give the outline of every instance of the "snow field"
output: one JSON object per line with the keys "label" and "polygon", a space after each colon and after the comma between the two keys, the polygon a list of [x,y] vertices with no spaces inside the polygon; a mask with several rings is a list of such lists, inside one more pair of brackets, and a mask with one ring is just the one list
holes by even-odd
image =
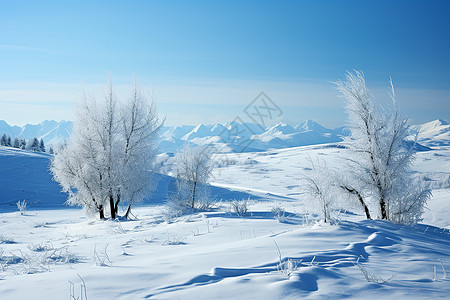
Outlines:
{"label": "snow field", "polygon": [[[450,264],[448,253],[450,242],[450,232],[441,228],[424,225],[405,227],[382,221],[342,221],[338,225],[316,224],[304,224],[299,205],[287,204],[287,223],[278,223],[269,212],[274,203],[270,202],[249,205],[249,214],[245,219],[228,212],[206,212],[183,217],[176,223],[168,224],[155,217],[162,207],[144,207],[135,210],[140,220],[122,222],[90,220],[74,210],[64,210],[29,212],[24,217],[12,212],[2,215],[1,232],[11,232],[8,236],[15,244],[0,244],[4,257],[11,254],[21,257],[43,254],[30,249],[37,245],[50,245],[53,249],[65,247],[74,258],[73,262],[50,263],[47,268],[31,274],[23,274],[25,261],[7,265],[2,273],[1,299],[25,299],[38,295],[39,299],[60,299],[69,296],[69,280],[78,286],[82,283],[77,274],[86,282],[88,298],[97,299],[201,299],[252,298],[273,299],[324,298],[348,297],[357,299],[377,297],[388,298],[393,295],[405,299],[414,294],[414,298],[445,297],[449,291],[449,279],[444,279],[440,261],[446,266]],[[357,262],[379,278],[386,279],[395,276],[385,284],[367,282],[359,269],[355,266]],[[294,263],[289,276],[280,270],[288,260]],[[436,282],[433,273],[434,264],[438,267]],[[277,244],[281,254],[281,267],[278,255]],[[33,289],[23,288],[24,282]]]}
{"label": "snow field", "polygon": [[[430,151],[418,153],[414,168],[418,176],[427,176],[435,188],[422,224],[411,227],[397,225],[382,221],[365,221],[358,211],[334,214],[338,218],[333,225],[318,223],[304,215],[303,193],[300,179],[309,172],[309,160],[318,157],[330,164],[344,163],[338,156],[346,153],[340,146],[321,145],[243,154],[226,154],[231,165],[215,169],[212,196],[219,201],[217,211],[201,212],[181,217],[174,223],[165,223],[162,216],[164,195],[167,191],[170,178],[162,174],[156,191],[148,201],[132,210],[139,220],[121,222],[96,220],[87,217],[79,209],[57,209],[62,204],[56,199],[38,210],[31,208],[21,216],[19,211],[0,213],[0,299],[67,299],[71,295],[81,298],[83,279],[88,299],[333,299],[339,298],[362,299],[446,299],[450,293],[449,275],[443,274],[450,271],[450,201],[450,187],[447,183],[450,148],[442,147]],[[249,198],[248,213],[243,219],[232,211],[231,201]],[[42,178],[37,183],[22,173],[24,183],[33,187],[40,185],[44,188],[34,192],[38,196],[54,183]],[[274,219],[273,207],[281,207],[285,210],[286,221],[279,222]],[[9,187],[12,194],[21,192],[21,187],[10,183]],[[44,164],[37,155],[37,169],[43,168]]]}

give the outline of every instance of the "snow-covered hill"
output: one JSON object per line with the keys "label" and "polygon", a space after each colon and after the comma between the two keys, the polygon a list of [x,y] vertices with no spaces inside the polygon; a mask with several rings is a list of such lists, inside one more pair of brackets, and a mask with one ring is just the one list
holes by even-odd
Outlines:
{"label": "snow-covered hill", "polygon": [[0,147],[0,212],[17,210],[16,202],[25,200],[30,209],[52,209],[63,208],[67,198],[66,194],[60,192],[61,189],[57,183],[52,181],[52,177],[49,171],[50,155],[42,153],[37,153],[6,147]]}
{"label": "snow-covered hill", "polygon": [[[217,154],[214,158],[229,163],[215,169],[210,193],[216,201],[216,210],[183,216],[173,223],[164,222],[164,200],[172,182],[171,176],[159,175],[159,186],[143,205],[132,209],[137,218],[134,222],[101,221],[86,217],[79,209],[66,209],[61,205],[64,198],[48,172],[48,155],[30,153],[9,148],[0,148],[1,201],[9,202],[13,195],[26,195],[31,207],[23,216],[16,212],[0,212],[0,295],[2,300],[23,299],[105,299],[390,299],[447,299],[450,292],[450,278],[444,272],[450,270],[450,147],[444,146],[419,154],[413,169],[431,184],[433,193],[422,223],[415,226],[402,226],[383,221],[365,221],[357,210],[339,214],[339,221],[332,225],[315,222],[305,216],[303,191],[300,178],[310,170],[309,158],[319,157],[332,164],[344,163],[338,158],[347,150],[332,144],[328,144],[248,153]],[[248,215],[240,218],[231,208],[230,201],[250,198]],[[282,222],[275,221],[273,206],[286,210]]]}
{"label": "snow-covered hill", "polygon": [[435,120],[424,124],[412,126],[412,130],[418,134],[418,142],[424,145],[433,147],[434,146],[450,146],[450,126],[447,121],[441,120]]}

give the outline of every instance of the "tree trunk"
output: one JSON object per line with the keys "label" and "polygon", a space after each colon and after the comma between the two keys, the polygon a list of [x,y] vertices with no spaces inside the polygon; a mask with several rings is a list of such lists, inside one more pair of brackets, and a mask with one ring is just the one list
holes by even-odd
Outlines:
{"label": "tree trunk", "polygon": [[102,205],[100,205],[99,210],[99,216],[100,220],[103,220],[105,218],[104,214],[104,210]]}
{"label": "tree trunk", "polygon": [[112,193],[111,193],[109,197],[110,205],[111,215],[111,219],[115,219],[116,217],[115,206],[114,199]]}
{"label": "tree trunk", "polygon": [[388,220],[387,210],[386,209],[386,203],[384,197],[385,196],[380,196],[380,208],[382,216],[382,219],[387,220]]}
{"label": "tree trunk", "polygon": [[[383,194],[383,190],[382,185],[380,179],[378,179],[377,182],[377,186],[380,197],[380,209],[382,217],[382,219],[387,220],[388,220],[388,216],[387,214],[385,198]],[[378,177],[378,173],[376,173],[377,179]]]}
{"label": "tree trunk", "polygon": [[120,193],[118,193],[117,198],[117,199],[114,206],[115,213],[117,216],[118,212],[118,205],[120,201]]}
{"label": "tree trunk", "polygon": [[195,195],[196,187],[197,182],[195,180],[194,182],[193,192],[192,199],[192,203],[191,207],[194,208]]}
{"label": "tree trunk", "polygon": [[355,191],[355,193],[357,196],[360,202],[364,209],[366,216],[367,219],[372,219],[370,213],[370,212],[361,195],[359,192]]}
{"label": "tree trunk", "polygon": [[361,205],[363,206],[366,216],[367,219],[371,219],[371,217],[370,212],[362,196],[357,190],[349,188],[346,186],[342,186],[340,187],[352,194],[356,195]]}
{"label": "tree trunk", "polygon": [[131,202],[128,206],[127,210],[124,216],[126,220],[127,218],[128,220],[128,217],[131,212]]}

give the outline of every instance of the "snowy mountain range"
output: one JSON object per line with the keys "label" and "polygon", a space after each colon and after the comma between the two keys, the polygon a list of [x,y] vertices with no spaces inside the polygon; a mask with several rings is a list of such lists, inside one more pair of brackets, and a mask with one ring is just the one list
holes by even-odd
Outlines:
{"label": "snowy mountain range", "polygon": [[47,120],[35,125],[27,124],[21,127],[17,126],[11,126],[3,120],[0,120],[0,133],[1,135],[5,133],[13,138],[18,137],[23,138],[27,140],[31,139],[35,137],[43,139],[46,144],[53,145],[59,145],[70,136],[72,129],[72,122],[68,121],[62,121],[58,122],[53,120]]}
{"label": "snowy mountain range", "polygon": [[[338,142],[348,133],[345,126],[329,130],[311,119],[293,126],[285,123],[279,123],[265,128],[253,123],[228,122],[209,125],[201,124],[194,126],[185,125],[181,126],[163,126],[160,133],[160,152],[175,152],[187,143],[195,145],[213,144],[219,150],[225,152],[240,152],[263,151],[269,149],[278,149],[292,147]],[[4,121],[0,120],[0,134],[6,133],[12,137],[18,137],[29,139],[36,137],[42,138],[47,145],[56,145],[60,144],[69,137],[72,130],[72,121],[44,121],[35,125],[27,124],[22,127],[9,125]],[[412,133],[418,133],[418,142],[422,145],[429,147],[443,146],[450,145],[450,125],[445,120],[435,120],[424,124],[411,126]]]}

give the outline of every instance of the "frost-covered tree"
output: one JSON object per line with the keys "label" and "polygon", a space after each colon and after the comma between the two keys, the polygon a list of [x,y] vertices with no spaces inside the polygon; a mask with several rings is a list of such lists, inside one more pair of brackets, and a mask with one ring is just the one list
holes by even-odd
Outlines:
{"label": "frost-covered tree", "polygon": [[45,152],[45,147],[43,139],[41,137],[39,144],[40,153],[41,152]]}
{"label": "frost-covered tree", "polygon": [[128,202],[128,208],[125,217],[128,217],[133,202],[141,200],[153,188],[152,181],[153,171],[156,167],[155,162],[159,127],[163,124],[159,122],[153,103],[149,102],[140,90],[135,86],[132,95],[123,105],[119,111],[119,123],[118,130],[121,143],[119,147],[118,159],[115,163],[119,167],[118,186],[115,192],[115,211],[118,212],[118,205],[122,198]]}
{"label": "frost-covered tree", "polygon": [[342,188],[351,194],[361,198],[365,204],[370,198],[378,206],[382,219],[390,220],[403,223],[416,223],[420,218],[427,199],[430,195],[430,191],[416,184],[412,184],[414,180],[411,170],[411,166],[414,159],[414,153],[412,147],[408,147],[409,126],[407,124],[407,119],[400,115],[394,89],[391,80],[391,96],[393,103],[392,108],[383,110],[376,109],[368,89],[362,72],[355,71],[354,73],[348,73],[344,82],[337,82],[338,88],[346,100],[346,109],[348,116],[348,126],[351,133],[349,137],[345,138],[345,142],[348,149],[348,167],[347,174],[351,176],[352,187],[343,183]]}
{"label": "frost-covered tree", "polygon": [[[102,210],[109,205],[110,218],[116,218],[119,203],[123,201],[128,203],[127,217],[133,203],[142,199],[154,185],[152,177],[158,132],[160,126],[154,105],[135,87],[131,97],[120,103],[116,97],[112,86],[110,83],[102,101],[84,96],[78,107],[73,134],[65,149],[57,151],[52,162],[52,169],[55,179],[60,182],[64,189],[72,193],[69,199],[69,204],[81,205],[91,211],[98,211],[102,217]],[[75,171],[67,173],[67,169],[72,169]],[[64,158],[69,155],[70,159]]]}
{"label": "frost-covered tree", "polygon": [[188,208],[203,207],[207,202],[207,195],[205,195],[205,184],[207,184],[210,178],[213,168],[213,164],[211,158],[211,149],[205,146],[192,147],[187,145],[174,156],[174,166],[173,175],[176,180],[176,193],[171,198],[172,204],[181,209]]}
{"label": "frost-covered tree", "polygon": [[28,141],[26,148],[27,150],[35,152],[41,152],[39,140],[37,138],[33,138],[33,139]]}
{"label": "frost-covered tree", "polygon": [[16,136],[13,141],[13,145],[11,145],[15,148],[20,148],[21,143],[20,142],[20,141]]}
{"label": "frost-covered tree", "polygon": [[26,148],[27,143],[25,139],[21,139],[20,142],[20,149],[25,150],[23,149],[27,149]]}
{"label": "frost-covered tree", "polygon": [[335,172],[333,178],[335,186],[339,187],[338,191],[344,194],[343,196],[347,198],[346,204],[342,208],[348,209],[355,208],[359,208],[363,210],[365,215],[367,219],[372,219],[367,199],[363,196],[362,191],[364,190],[361,185],[361,181],[355,179],[355,172],[352,170],[346,170],[346,174],[340,173],[338,176]]}
{"label": "frost-covered tree", "polygon": [[5,134],[3,134],[0,140],[0,145],[3,146],[7,146],[8,144],[8,136]]}
{"label": "frost-covered tree", "polygon": [[317,164],[311,161],[312,168],[311,173],[305,178],[306,182],[306,190],[309,200],[309,204],[306,208],[312,211],[316,212],[320,212],[322,218],[325,223],[329,222],[331,218],[331,213],[332,207],[336,199],[336,193],[335,191],[336,187],[333,180],[333,176],[331,176],[331,170],[329,170],[323,162],[322,166],[318,160]]}
{"label": "frost-covered tree", "polygon": [[73,205],[81,205],[89,213],[99,213],[100,219],[103,219],[105,215],[104,212],[105,200],[102,194],[102,175],[92,162],[86,159],[91,158],[85,151],[85,148],[75,146],[75,140],[79,141],[78,138],[72,137],[68,144],[66,144],[59,148],[55,156],[52,161],[51,168],[54,180],[60,183],[63,191],[70,194],[66,204]]}

